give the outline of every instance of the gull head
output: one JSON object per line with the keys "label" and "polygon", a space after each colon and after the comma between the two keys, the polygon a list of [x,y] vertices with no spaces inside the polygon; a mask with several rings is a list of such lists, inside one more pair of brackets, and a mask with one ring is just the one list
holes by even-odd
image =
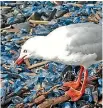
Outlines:
{"label": "gull head", "polygon": [[28,58],[33,58],[31,57],[35,56],[35,50],[36,50],[35,46],[36,42],[35,44],[35,39],[33,38],[31,38],[27,40],[21,48],[21,50],[20,54],[18,58],[18,59],[14,62],[19,65],[23,63],[24,60]]}

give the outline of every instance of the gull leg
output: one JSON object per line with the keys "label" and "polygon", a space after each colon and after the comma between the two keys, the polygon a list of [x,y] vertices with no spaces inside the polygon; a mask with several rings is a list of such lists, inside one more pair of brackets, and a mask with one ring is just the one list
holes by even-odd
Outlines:
{"label": "gull leg", "polygon": [[70,97],[71,97],[72,102],[73,101],[76,101],[80,99],[83,94],[84,94],[87,83],[88,73],[87,69],[84,73],[84,79],[80,92],[79,90],[75,90],[75,89],[71,87],[65,94]]}
{"label": "gull leg", "polygon": [[81,85],[81,81],[83,70],[84,72],[84,68],[85,67],[81,66],[80,70],[77,81],[72,81],[66,82],[62,85],[66,87],[71,87],[75,89],[76,89]]}

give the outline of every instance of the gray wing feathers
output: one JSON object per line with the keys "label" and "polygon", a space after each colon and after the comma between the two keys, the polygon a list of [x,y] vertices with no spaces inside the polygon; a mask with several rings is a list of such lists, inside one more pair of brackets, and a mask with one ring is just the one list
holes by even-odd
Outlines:
{"label": "gray wing feathers", "polygon": [[79,46],[73,47],[69,47],[66,49],[70,52],[68,53],[76,53],[80,52],[85,55],[86,53],[86,55],[90,54],[94,54],[94,52],[97,56],[97,58],[95,59],[100,60],[102,59],[102,43],[96,43],[94,44],[88,44],[82,45],[78,47]]}
{"label": "gray wing feathers", "polygon": [[[77,24],[75,27],[75,24],[70,26],[73,26],[69,28],[69,26],[66,28],[69,30],[68,33],[68,39],[69,43],[67,49],[69,51],[69,55],[71,53],[77,53],[79,52],[85,55],[94,54],[98,55],[97,56],[97,58],[95,59],[100,60],[102,59],[102,26],[100,25],[88,23],[86,24]],[[72,34],[73,35],[69,37],[70,33],[69,31],[73,30],[71,31],[73,31]]]}
{"label": "gray wing feathers", "polygon": [[[99,24],[99,27],[97,24],[96,26],[92,27],[94,26],[87,27],[89,26],[85,27],[77,27],[73,29],[73,33],[71,37],[69,38],[71,38],[70,45],[71,46],[78,46],[86,44],[90,44],[100,42],[101,44],[102,40],[102,28]],[[69,31],[68,34],[69,36]]]}

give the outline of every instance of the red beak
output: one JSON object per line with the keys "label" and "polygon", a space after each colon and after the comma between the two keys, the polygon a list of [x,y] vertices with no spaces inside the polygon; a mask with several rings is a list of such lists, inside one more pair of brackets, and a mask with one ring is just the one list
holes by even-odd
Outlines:
{"label": "red beak", "polygon": [[22,58],[18,58],[15,62],[15,64],[19,65],[23,63],[24,61],[24,57],[27,55],[23,56]]}

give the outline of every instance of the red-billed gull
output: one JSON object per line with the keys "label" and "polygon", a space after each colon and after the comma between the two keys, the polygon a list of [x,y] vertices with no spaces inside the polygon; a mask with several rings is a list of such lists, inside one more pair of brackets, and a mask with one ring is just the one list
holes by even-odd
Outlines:
{"label": "red-billed gull", "polygon": [[[63,63],[69,65],[81,65],[81,69],[77,81],[71,82],[66,82],[65,81],[64,86],[71,87],[66,93],[66,95],[70,96],[73,101],[77,101],[82,96],[85,91],[85,89],[87,81],[88,73],[86,69],[92,64],[93,64],[101,60],[102,60],[102,26],[98,24],[88,23],[81,23],[79,24],[72,24],[67,26],[63,26],[56,29],[46,36],[38,36],[31,38],[30,39],[26,41],[22,47],[21,52],[19,57],[16,61],[17,64],[21,64],[22,63],[24,59],[33,57],[34,58],[40,58],[44,60],[53,61]],[[83,71],[84,71],[84,80],[80,91],[76,90],[80,85],[81,83],[81,79]]]}

